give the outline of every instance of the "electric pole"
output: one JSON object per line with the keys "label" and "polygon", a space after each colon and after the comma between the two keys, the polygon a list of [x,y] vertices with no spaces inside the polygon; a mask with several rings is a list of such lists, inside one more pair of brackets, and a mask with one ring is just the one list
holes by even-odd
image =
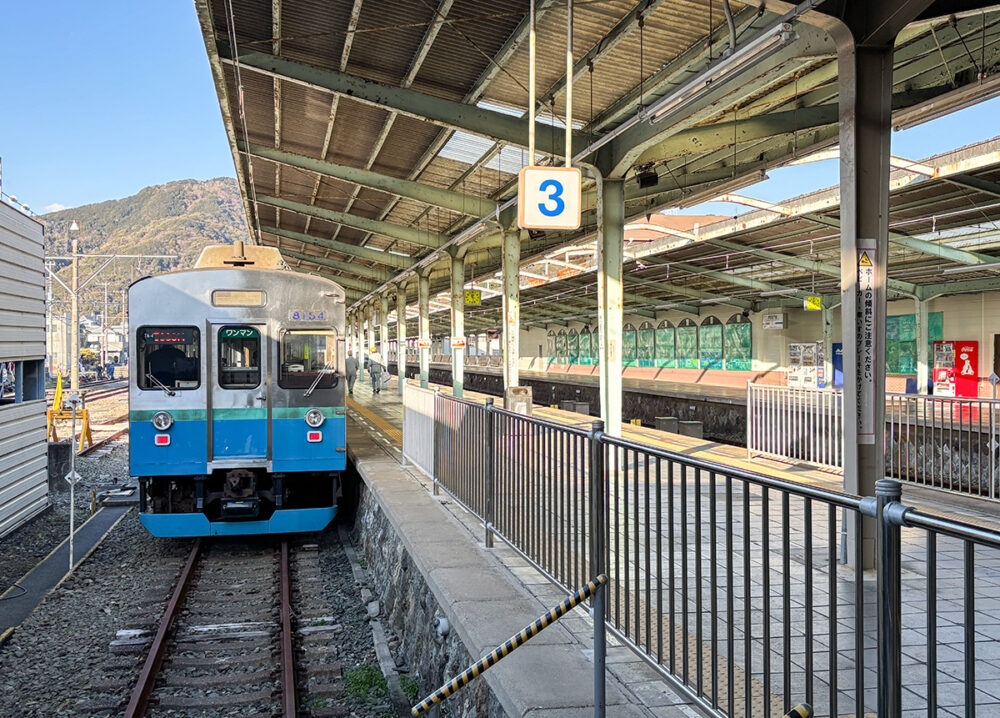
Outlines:
{"label": "electric pole", "polygon": [[71,242],[71,255],[72,269],[70,294],[71,298],[71,326],[70,330],[71,344],[71,353],[70,357],[71,369],[71,392],[75,393],[79,392],[79,303],[78,294],[79,272],[78,237],[79,227],[78,222],[74,221],[70,224]]}

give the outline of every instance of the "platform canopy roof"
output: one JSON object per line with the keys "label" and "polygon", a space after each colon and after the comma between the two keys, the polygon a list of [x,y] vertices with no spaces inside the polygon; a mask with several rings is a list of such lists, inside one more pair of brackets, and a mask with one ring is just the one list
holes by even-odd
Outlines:
{"label": "platform canopy roof", "polygon": [[[417,266],[431,267],[434,288],[447,287],[447,249],[466,247],[471,278],[487,280],[500,268],[499,229],[512,223],[516,173],[527,161],[527,0],[347,0],[325,3],[301,0],[195,0],[254,241],[279,247],[292,265],[339,281],[355,304],[412,277]],[[744,4],[731,2],[732,34],[722,0],[575,0],[572,144],[577,161],[595,164],[607,176],[626,177],[626,214],[633,222],[664,208],[693,204],[756,183],[765,171],[835,145],[838,116],[836,45],[815,21],[815,12],[835,2]],[[898,37],[895,55],[894,122],[907,124],[999,92],[1000,6],[937,0]],[[676,302],[688,308],[719,297],[758,302],[781,282],[820,293],[836,292],[837,276],[776,260],[761,270],[762,255],[698,241],[670,249],[669,283],[697,287],[677,295],[644,282],[665,283],[664,253],[652,247],[628,281],[633,305]],[[561,161],[567,80],[565,69],[566,0],[537,0],[538,163]],[[707,94],[680,118],[655,124],[644,118],[647,109],[724,54],[734,36],[739,48],[783,19],[791,23],[797,38],[736,82]],[[813,197],[823,205],[793,216],[764,210],[759,225],[726,233],[726,242],[802,256],[818,264],[837,266],[836,202]],[[930,231],[992,222],[997,173],[980,166],[962,174],[990,183],[976,186],[927,176],[904,187],[913,209],[894,209],[901,219],[935,217],[979,203],[983,212],[966,212],[962,219],[931,219]],[[936,258],[922,242],[956,246],[968,240],[926,235],[924,225],[894,226],[893,291],[934,284],[933,275],[958,255],[944,248]],[[538,258],[585,242],[595,234],[594,189],[585,183],[584,226],[577,232],[538,234],[522,243],[521,257]],[[530,295],[560,292],[557,284],[525,290],[524,321],[542,321],[546,310]],[[656,185],[639,188],[636,172],[656,173]],[[959,275],[992,282],[993,271]],[[719,272],[758,282],[734,285]],[[896,235],[916,235],[921,242],[901,242]],[[582,285],[589,281],[585,273],[566,282]]]}

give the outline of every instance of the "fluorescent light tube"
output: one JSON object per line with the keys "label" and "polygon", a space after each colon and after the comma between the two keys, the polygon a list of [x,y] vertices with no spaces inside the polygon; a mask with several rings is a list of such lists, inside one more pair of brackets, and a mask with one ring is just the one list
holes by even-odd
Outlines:
{"label": "fluorescent light tube", "polygon": [[983,271],[1000,270],[1000,261],[995,262],[990,262],[972,265],[966,265],[944,269],[942,274],[955,274],[979,271]]}
{"label": "fluorescent light tube", "polygon": [[779,289],[762,292],[759,296],[764,297],[768,297],[793,294],[798,293],[799,289],[789,288],[782,288],[784,289]]}
{"label": "fluorescent light tube", "polygon": [[385,251],[387,251],[387,253],[397,256],[408,258],[411,256],[410,254],[390,249]]}
{"label": "fluorescent light tube", "polygon": [[716,298],[712,298],[700,300],[699,304],[705,305],[708,304],[713,304],[726,303],[732,301],[732,297],[720,297]]}
{"label": "fluorescent light tube", "polygon": [[722,84],[732,81],[772,55],[778,50],[794,41],[799,36],[793,31],[790,23],[777,23],[728,56],[721,59],[673,92],[653,104],[647,111],[651,123],[657,123],[682,112],[712,89]]}

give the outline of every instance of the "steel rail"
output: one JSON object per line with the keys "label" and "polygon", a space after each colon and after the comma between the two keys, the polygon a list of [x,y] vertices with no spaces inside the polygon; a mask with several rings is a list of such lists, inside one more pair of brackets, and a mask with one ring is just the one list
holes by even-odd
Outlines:
{"label": "steel rail", "polygon": [[86,457],[99,448],[105,446],[111,442],[121,437],[129,432],[129,427],[127,426],[101,439],[82,451],[78,452],[77,456]]}
{"label": "steel rail", "polygon": [[283,540],[281,546],[280,579],[281,655],[282,695],[282,715],[286,718],[295,718],[297,702],[294,663],[295,657],[292,641],[291,616],[291,587],[287,540]]}
{"label": "steel rail", "polygon": [[182,606],[190,584],[203,542],[199,537],[195,542],[177,581],[175,588],[166,608],[127,706],[124,713],[124,718],[139,718],[144,715],[162,663],[167,641],[167,635]]}

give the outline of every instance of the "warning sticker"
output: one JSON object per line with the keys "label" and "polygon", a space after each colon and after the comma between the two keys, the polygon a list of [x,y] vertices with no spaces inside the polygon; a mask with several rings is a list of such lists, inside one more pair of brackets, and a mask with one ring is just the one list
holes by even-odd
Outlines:
{"label": "warning sticker", "polygon": [[876,253],[874,240],[859,240],[857,282],[857,326],[859,330],[857,349],[857,367],[856,380],[858,401],[857,406],[857,439],[859,444],[873,444],[875,440],[875,421],[874,388],[875,374],[876,338],[875,323]]}

